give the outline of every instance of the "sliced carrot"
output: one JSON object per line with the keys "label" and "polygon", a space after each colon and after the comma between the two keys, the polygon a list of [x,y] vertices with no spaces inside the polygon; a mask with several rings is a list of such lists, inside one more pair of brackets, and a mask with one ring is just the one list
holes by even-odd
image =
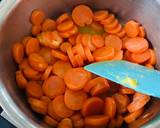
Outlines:
{"label": "sliced carrot", "polygon": [[146,34],[145,31],[144,27],[142,26],[139,27],[139,31],[138,35],[139,37],[143,37],[144,38]]}
{"label": "sliced carrot", "polygon": [[65,118],[70,117],[73,113],[74,111],[70,109],[65,105],[64,100],[64,96],[62,95],[58,95],[60,96],[54,97],[56,98],[52,101],[54,110],[55,110],[55,113],[59,116]]}
{"label": "sliced carrot", "polygon": [[42,101],[46,102],[48,105],[51,101],[51,99],[49,97],[45,96],[41,96],[40,99]]}
{"label": "sliced carrot", "polygon": [[46,80],[50,75],[52,71],[52,66],[48,66],[45,71],[41,77],[42,80]]}
{"label": "sliced carrot", "polygon": [[111,59],[114,60],[122,60],[123,58],[123,50],[118,50],[120,51],[116,51],[115,56]]}
{"label": "sliced carrot", "polygon": [[61,78],[57,76],[50,76],[44,83],[42,87],[43,91],[45,95],[52,99],[53,98],[57,96],[58,95],[64,94],[65,90],[65,84],[62,78]]}
{"label": "sliced carrot", "polygon": [[120,24],[118,24],[115,28],[109,29],[104,28],[106,29],[104,30],[110,34],[115,34],[119,33],[122,29],[122,25]]}
{"label": "sliced carrot", "polygon": [[31,34],[35,36],[39,34],[40,34],[41,30],[41,26],[39,25],[32,25],[31,32],[33,33]]}
{"label": "sliced carrot", "polygon": [[94,58],[89,48],[88,47],[84,47],[84,51],[87,58],[89,62],[93,62],[94,60]]}
{"label": "sliced carrot", "polygon": [[42,29],[43,33],[45,31],[52,31],[56,29],[56,23],[53,19],[47,18],[47,20],[46,18],[42,24]]}
{"label": "sliced carrot", "polygon": [[78,35],[76,37],[76,44],[80,44],[78,43],[82,44],[82,38],[83,34],[78,33]]}
{"label": "sliced carrot", "polygon": [[77,63],[79,67],[82,67],[84,65],[83,58],[82,59],[81,55],[78,54],[74,56]]}
{"label": "sliced carrot", "polygon": [[61,61],[57,61],[53,66],[52,73],[62,78],[64,78],[64,74],[70,69],[72,68],[71,64],[68,62]]}
{"label": "sliced carrot", "polygon": [[126,112],[127,111],[127,107],[130,102],[130,100],[128,96],[123,94],[117,93],[113,95],[114,100],[115,99],[117,111],[119,114],[122,114]]}
{"label": "sliced carrot", "polygon": [[150,97],[150,96],[140,93],[136,92],[134,95],[133,100],[128,106],[127,108],[130,113],[134,112],[139,109],[143,107],[144,107],[144,106],[148,101],[149,103]]}
{"label": "sliced carrot", "polygon": [[131,38],[126,41],[125,44],[126,49],[130,51],[130,52],[137,53],[141,53],[147,50],[149,46],[149,44],[147,40],[143,38],[139,37],[134,37],[136,38]]}
{"label": "sliced carrot", "polygon": [[105,19],[101,21],[99,22],[104,25],[109,24],[115,20],[115,15],[111,13],[110,13],[108,17]]}
{"label": "sliced carrot", "polygon": [[67,118],[64,119],[60,121],[62,122],[59,123],[57,128],[72,128],[73,126],[72,127],[72,123],[71,119]]}
{"label": "sliced carrot", "polygon": [[45,114],[47,113],[47,103],[43,101],[33,98],[32,98],[29,103],[30,103],[32,110],[40,114],[46,115]]}
{"label": "sliced carrot", "polygon": [[129,38],[129,37],[126,36],[122,38],[122,49],[126,49],[125,44]]}
{"label": "sliced carrot", "polygon": [[119,128],[122,126],[124,120],[122,116],[123,115],[118,115],[116,119],[116,127]]}
{"label": "sliced carrot", "polygon": [[117,35],[117,36],[121,38],[125,37],[126,33],[125,33],[124,29],[121,29],[121,31],[115,34]]}
{"label": "sliced carrot", "polygon": [[71,45],[71,44],[67,42],[65,42],[60,45],[60,50],[65,53],[67,52],[67,48],[72,46]]}
{"label": "sliced carrot", "polygon": [[93,44],[96,48],[100,48],[103,47],[105,42],[104,41],[103,37],[100,35],[93,35],[91,38],[91,40]]}
{"label": "sliced carrot", "polygon": [[46,61],[45,61],[43,57],[42,58],[39,54],[35,53],[31,53],[33,54],[30,54],[28,59],[29,63],[33,69],[37,70],[38,71],[42,71],[42,72],[46,69],[48,65]]}
{"label": "sliced carrot", "polygon": [[76,41],[77,35],[72,35],[74,36],[70,36],[68,39],[68,40],[71,45],[75,45],[76,43]]}
{"label": "sliced carrot", "polygon": [[46,114],[43,120],[46,124],[50,126],[55,127],[58,125],[58,122],[54,119],[51,117],[47,115]]}
{"label": "sliced carrot", "polygon": [[106,19],[108,17],[109,13],[107,10],[99,10],[101,11],[96,11],[94,14],[94,20],[96,21],[100,21]]}
{"label": "sliced carrot", "polygon": [[121,87],[119,91],[119,92],[123,94],[128,94],[126,95],[130,94],[134,94],[136,92],[134,90],[126,87]]}
{"label": "sliced carrot", "polygon": [[111,118],[115,117],[116,111],[116,103],[114,99],[115,98],[110,97],[106,97],[104,101],[104,114],[108,116],[110,118]]}
{"label": "sliced carrot", "polygon": [[64,61],[68,61],[68,59],[69,59],[67,55],[66,56],[63,52],[56,50],[52,50],[51,52],[53,57],[57,58]]}
{"label": "sliced carrot", "polygon": [[84,119],[82,117],[81,119],[74,121],[73,124],[74,128],[83,128],[84,126]]}
{"label": "sliced carrot", "polygon": [[70,18],[71,17],[67,14],[69,13],[65,13],[63,14],[58,17],[56,21],[57,25],[61,24],[61,23]]}
{"label": "sliced carrot", "polygon": [[16,44],[15,42],[12,48],[12,51],[13,57],[16,63],[19,63],[17,64],[21,63],[22,59],[23,61],[24,55],[24,49],[23,44],[22,44],[18,42]]}
{"label": "sliced carrot", "polygon": [[110,60],[114,57],[115,53],[115,51],[113,47],[103,47],[98,49],[97,49],[93,52],[93,56],[96,61],[99,61]]}
{"label": "sliced carrot", "polygon": [[22,43],[24,46],[25,47],[27,42],[29,42],[27,41],[33,37],[29,36],[25,36],[22,41]]}
{"label": "sliced carrot", "polygon": [[132,53],[130,57],[131,57],[131,61],[137,63],[142,63],[150,59],[151,55],[149,51],[150,50],[146,50],[146,51],[142,53],[138,53],[136,54]]}
{"label": "sliced carrot", "polygon": [[30,19],[31,23],[35,25],[40,25],[43,21],[45,17],[45,15],[43,11],[39,9],[36,9],[32,11]]}
{"label": "sliced carrot", "polygon": [[66,72],[64,76],[64,80],[68,88],[72,90],[79,90],[83,88],[84,88],[85,84],[88,82],[89,78],[90,80],[88,72],[82,68],[74,68],[70,69]]}
{"label": "sliced carrot", "polygon": [[21,70],[17,70],[19,71],[16,71],[16,81],[19,87],[23,89],[25,89],[28,83],[27,80],[23,74]]}
{"label": "sliced carrot", "polygon": [[86,57],[83,46],[81,45],[83,44],[78,43],[78,45],[77,43],[75,47],[76,47],[77,54],[78,54],[83,58],[81,59],[86,60]]}
{"label": "sliced carrot", "polygon": [[143,114],[144,108],[140,108],[142,109],[139,109],[131,113],[130,113],[124,117],[124,121],[127,123],[130,123],[134,121],[140,116],[141,116],[142,112]]}
{"label": "sliced carrot", "polygon": [[152,65],[155,65],[156,63],[156,54],[154,50],[153,49],[149,49],[150,55],[150,59],[146,62]]}
{"label": "sliced carrot", "polygon": [[85,125],[94,126],[104,126],[108,123],[109,119],[109,117],[105,115],[97,115],[93,116],[90,116],[86,117],[84,121],[85,121]]}
{"label": "sliced carrot", "polygon": [[150,69],[154,69],[154,67],[150,64],[146,64],[144,65]]}
{"label": "sliced carrot", "polygon": [[87,94],[85,92],[81,91],[74,91],[67,89],[65,92],[64,99],[65,105],[72,110],[80,110],[84,104],[84,103],[87,99]]}
{"label": "sliced carrot", "polygon": [[93,12],[92,11],[88,6],[84,5],[79,5],[75,7],[72,12],[72,17],[75,23],[80,26],[83,27],[83,26],[91,24],[93,19]]}
{"label": "sliced carrot", "polygon": [[26,88],[27,95],[35,98],[40,98],[43,94],[42,88],[40,84],[39,84],[35,81],[29,81]]}
{"label": "sliced carrot", "polygon": [[64,32],[72,28],[74,25],[72,20],[67,20],[63,22],[57,26],[57,30],[61,32]]}
{"label": "sliced carrot", "polygon": [[124,58],[123,59],[131,61],[131,51],[130,53],[127,49],[124,54]]}
{"label": "sliced carrot", "polygon": [[129,21],[124,25],[124,29],[128,37],[132,37],[132,38],[137,36],[139,32],[139,24],[136,22],[132,20],[130,21]]}
{"label": "sliced carrot", "polygon": [[73,122],[78,120],[82,118],[82,116],[80,112],[77,112],[73,114],[70,118]]}
{"label": "sliced carrot", "polygon": [[90,98],[89,98],[85,101],[81,110],[82,115],[86,117],[87,116],[95,115],[100,114],[103,112],[104,104],[103,100],[97,97],[92,97]]}
{"label": "sliced carrot", "polygon": [[103,32],[104,30],[103,29],[103,25],[102,25],[98,22],[94,22],[96,21],[92,22],[91,27],[98,32]]}
{"label": "sliced carrot", "polygon": [[104,24],[104,28],[109,29],[114,29],[117,25],[118,27],[119,21],[116,19],[113,20],[113,21],[107,24]]}
{"label": "sliced carrot", "polygon": [[40,46],[39,41],[37,38],[30,38],[27,42],[25,48],[26,54],[28,55],[32,53],[38,52],[40,50]]}

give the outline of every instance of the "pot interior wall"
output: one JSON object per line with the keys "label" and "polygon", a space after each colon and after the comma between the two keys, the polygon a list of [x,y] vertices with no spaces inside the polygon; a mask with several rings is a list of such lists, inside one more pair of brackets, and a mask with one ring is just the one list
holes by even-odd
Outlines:
{"label": "pot interior wall", "polygon": [[10,13],[3,26],[0,31],[0,78],[1,82],[5,87],[12,98],[19,108],[30,118],[34,120],[40,124],[40,120],[34,116],[28,107],[24,96],[24,92],[17,88],[15,80],[15,74],[16,66],[12,59],[11,54],[11,47],[14,42],[19,41],[26,35],[29,33],[31,26],[29,22],[29,16],[34,8],[39,8],[45,11],[47,17],[56,17],[62,13],[67,11],[68,13],[75,5],[79,4],[84,3],[90,6],[95,9],[108,9],[113,12],[119,17],[122,22],[126,21],[130,19],[134,19],[143,24],[146,29],[148,38],[152,44],[155,49],[157,53],[158,62],[157,67],[158,68],[160,64],[160,42],[159,44],[160,36],[160,24],[159,26],[160,19],[158,11],[159,7],[160,6],[156,0],[153,1],[149,0],[118,0],[120,1],[114,0],[42,0],[21,0],[16,6]]}

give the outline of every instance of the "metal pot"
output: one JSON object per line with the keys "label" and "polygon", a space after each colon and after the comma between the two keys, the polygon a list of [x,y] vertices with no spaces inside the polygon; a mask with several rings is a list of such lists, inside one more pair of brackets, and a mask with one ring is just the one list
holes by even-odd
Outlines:
{"label": "metal pot", "polygon": [[[5,111],[11,118],[18,127],[23,128],[37,128],[46,127],[36,115],[32,113],[27,104],[23,93],[16,85],[15,78],[15,74],[16,66],[12,59],[11,52],[11,47],[14,42],[22,39],[22,37],[28,34],[31,26],[29,22],[29,17],[32,10],[36,8],[39,8],[45,11],[46,15],[50,17],[55,17],[64,12],[69,11],[77,4],[84,3],[90,6],[95,9],[108,9],[113,12],[116,13],[119,18],[124,22],[130,19],[134,19],[143,24],[146,29],[148,38],[151,42],[156,51],[157,55],[158,62],[157,66],[160,70],[160,24],[159,26],[160,20],[159,14],[160,10],[160,0],[2,0],[0,7],[0,103]],[[156,116],[154,120],[143,127],[160,127],[160,117]],[[159,102],[154,97],[153,102],[149,105],[148,110],[152,110],[160,104],[153,104]]]}

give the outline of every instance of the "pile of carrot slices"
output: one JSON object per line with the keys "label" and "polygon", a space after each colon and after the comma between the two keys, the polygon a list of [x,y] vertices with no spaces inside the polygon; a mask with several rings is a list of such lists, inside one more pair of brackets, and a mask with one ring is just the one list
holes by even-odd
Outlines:
{"label": "pile of carrot slices", "polygon": [[121,24],[114,14],[106,10],[100,10],[93,12],[90,7],[83,5],[78,5],[72,9],[71,15],[66,12],[59,16],[56,20],[46,17],[44,11],[37,9],[33,10],[30,17],[31,27],[31,35],[26,36],[20,41],[13,44],[12,53],[14,60],[18,65],[19,69],[15,73],[17,84],[20,88],[25,90],[27,96],[27,100],[32,110],[37,113],[44,115],[43,121],[51,127],[66,128],[120,128],[124,124],[129,124],[135,121],[142,114],[145,109],[145,105],[149,102],[150,96],[142,94],[131,89],[124,87],[106,79],[95,75],[83,69],[83,66],[90,63],[107,60],[125,60],[140,64],[152,69],[156,63],[156,55],[154,49],[151,48],[146,38],[145,28],[137,22],[133,20],[128,21],[122,26]]}

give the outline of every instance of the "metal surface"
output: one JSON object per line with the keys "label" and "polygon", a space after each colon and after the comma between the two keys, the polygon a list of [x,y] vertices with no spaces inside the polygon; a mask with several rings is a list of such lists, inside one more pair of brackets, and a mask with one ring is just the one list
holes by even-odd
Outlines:
{"label": "metal surface", "polygon": [[[15,82],[15,78],[14,74],[16,67],[12,60],[11,53],[11,47],[14,42],[22,39],[22,37],[28,34],[31,26],[29,23],[29,16],[32,10],[36,8],[43,9],[47,15],[47,16],[51,17],[55,17],[62,13],[66,11],[70,11],[74,6],[78,4],[83,3],[90,5],[93,9],[108,9],[113,12],[115,12],[122,21],[126,21],[130,19],[134,19],[143,24],[146,29],[148,38],[151,42],[157,53],[158,63],[157,68],[160,63],[160,42],[159,44],[160,38],[160,19],[159,15],[160,9],[160,4],[159,0],[5,0],[3,6],[0,6],[0,66],[0,103],[10,117],[14,120],[18,127],[23,128],[40,128],[44,125],[41,125],[41,120],[36,117],[30,110],[25,102],[25,98],[23,96],[24,92],[18,89]],[[156,127],[160,124],[160,120],[158,119],[150,123],[145,127]],[[151,103],[149,108],[152,108],[153,106]]]}

